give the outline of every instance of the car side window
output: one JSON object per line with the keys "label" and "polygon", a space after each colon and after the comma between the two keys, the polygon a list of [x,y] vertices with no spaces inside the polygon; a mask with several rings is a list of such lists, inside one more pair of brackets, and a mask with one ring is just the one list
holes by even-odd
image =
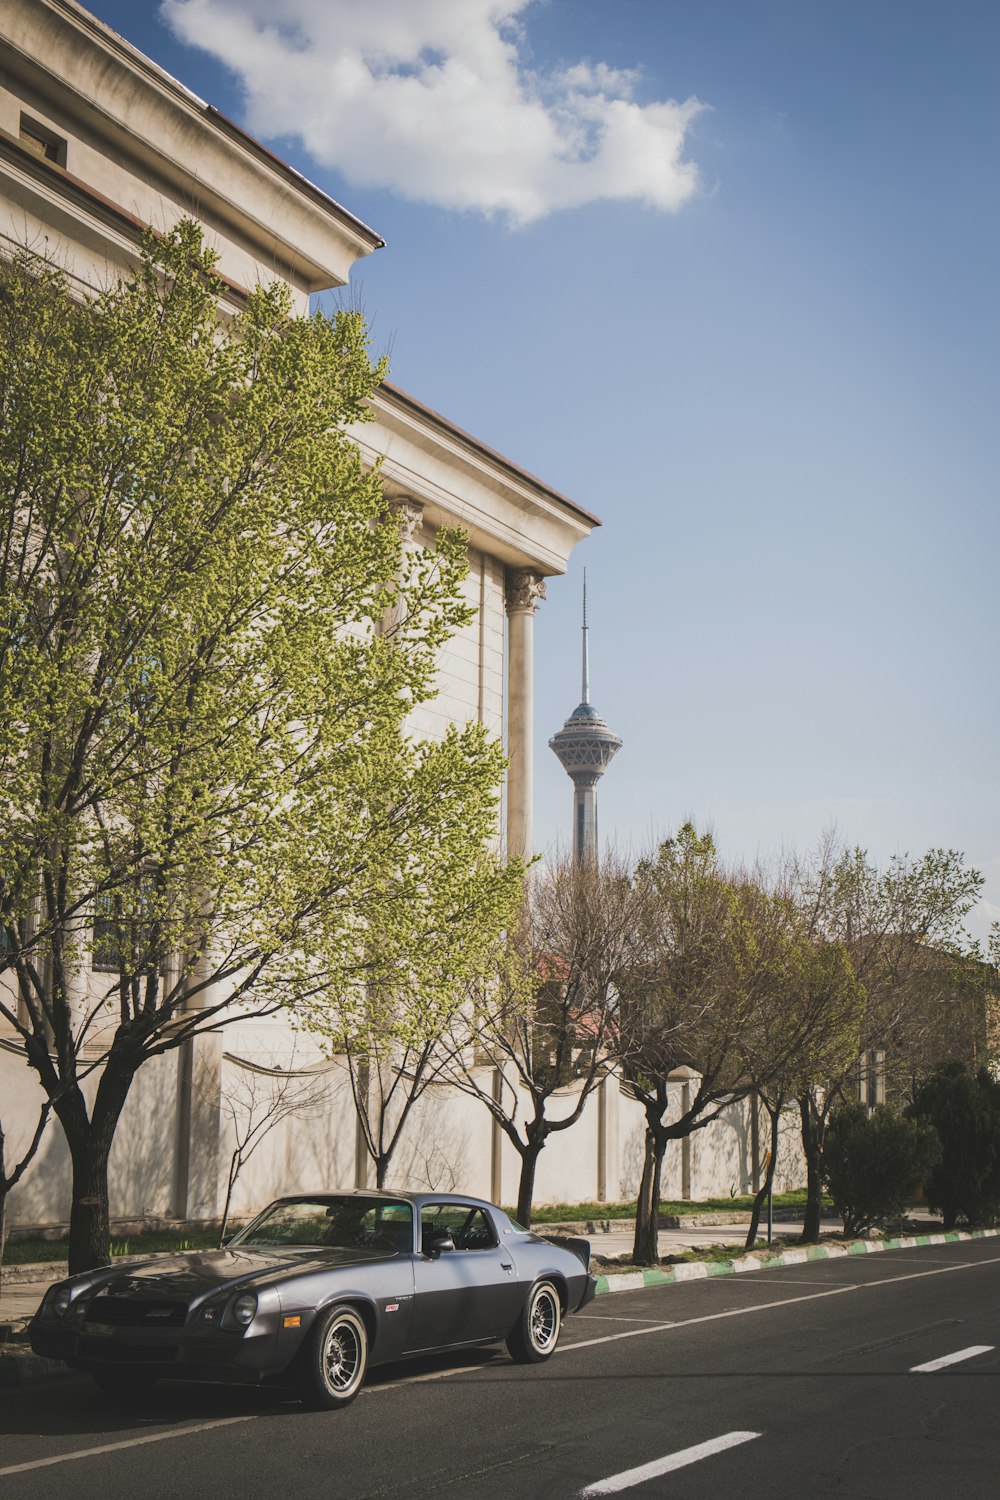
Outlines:
{"label": "car side window", "polygon": [[492,1224],[484,1210],[471,1205],[453,1204],[427,1204],[421,1210],[421,1238],[423,1243],[429,1230],[448,1231],[453,1238],[456,1250],[481,1250],[494,1248],[498,1242]]}

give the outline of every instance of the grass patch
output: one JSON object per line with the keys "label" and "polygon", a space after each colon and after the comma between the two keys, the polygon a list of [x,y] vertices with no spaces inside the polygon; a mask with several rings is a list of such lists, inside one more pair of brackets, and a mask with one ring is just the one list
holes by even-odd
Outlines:
{"label": "grass patch", "polygon": [[[532,1226],[548,1223],[572,1221],[635,1218],[637,1202],[633,1201],[610,1203],[589,1202],[573,1204],[563,1203],[532,1208]],[[718,1197],[695,1202],[665,1200],[660,1203],[660,1216],[687,1216],[702,1213],[751,1212],[754,1200],[753,1196]],[[775,1210],[804,1209],[806,1201],[806,1189],[801,1189],[774,1195],[773,1203]],[[504,1211],[516,1218],[516,1211],[511,1207]],[[829,1201],[824,1197],[824,1206]]]}
{"label": "grass patch", "polygon": [[[216,1248],[218,1244],[217,1232],[188,1230],[182,1235],[161,1230],[134,1234],[122,1239],[113,1239],[111,1245],[111,1257],[157,1254]],[[28,1264],[64,1262],[67,1258],[69,1242],[65,1239],[38,1238],[8,1240],[2,1262],[9,1267]]]}

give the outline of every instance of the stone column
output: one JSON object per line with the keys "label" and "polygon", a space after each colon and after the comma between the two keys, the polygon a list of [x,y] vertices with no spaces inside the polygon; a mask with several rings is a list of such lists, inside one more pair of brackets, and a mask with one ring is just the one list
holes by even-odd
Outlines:
{"label": "stone column", "polygon": [[607,1087],[608,1081],[606,1077],[601,1080],[596,1092],[597,1112],[597,1202],[605,1202],[608,1198],[607,1184],[608,1146],[607,1114],[608,1110]]}
{"label": "stone column", "polygon": [[[502,1200],[502,1157],[503,1135],[496,1117],[491,1114],[490,1157],[490,1168],[491,1184],[490,1188],[491,1200],[499,1205]],[[503,1076],[499,1068],[493,1068],[492,1097],[498,1107],[502,1100]]]}
{"label": "stone column", "polygon": [[[423,504],[409,496],[402,496],[389,501],[399,525],[403,556],[420,546],[419,534],[423,523]],[[360,1111],[356,1110],[354,1165],[354,1187],[359,1190],[366,1190],[371,1184],[374,1167],[367,1145]],[[400,625],[405,617],[406,607],[402,600],[387,610],[376,628],[383,635],[388,635]],[[358,1067],[357,1088],[367,1110],[371,1103],[371,1080],[369,1063],[360,1063]]]}
{"label": "stone column", "polygon": [[507,746],[508,756],[507,797],[507,854],[509,858],[530,858],[532,853],[532,752],[533,730],[533,624],[535,611],[545,595],[545,582],[532,570],[512,570],[506,576],[506,605],[508,620],[507,707]]}
{"label": "stone column", "polygon": [[[188,1037],[177,1050],[176,1123],[174,1166],[173,1215],[181,1220],[218,1218],[221,1214],[221,1156],[223,1145],[221,1116],[223,1053],[221,1032],[208,1028]],[[187,996],[177,1019],[182,1023],[194,1013],[210,1008],[218,1000],[217,986],[206,982],[213,969],[213,959],[207,955],[196,964],[191,987],[206,986]]]}

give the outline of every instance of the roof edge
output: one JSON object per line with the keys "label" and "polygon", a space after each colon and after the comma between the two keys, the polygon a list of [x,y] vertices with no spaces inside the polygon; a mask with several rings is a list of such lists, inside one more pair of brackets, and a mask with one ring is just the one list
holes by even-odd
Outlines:
{"label": "roof edge", "polygon": [[594,528],[603,526],[600,518],[487,444],[477,438],[437,411],[390,382],[384,381],[375,394],[384,393],[394,403],[431,422],[449,435],[519,480],[528,484],[548,498],[567,508]]}

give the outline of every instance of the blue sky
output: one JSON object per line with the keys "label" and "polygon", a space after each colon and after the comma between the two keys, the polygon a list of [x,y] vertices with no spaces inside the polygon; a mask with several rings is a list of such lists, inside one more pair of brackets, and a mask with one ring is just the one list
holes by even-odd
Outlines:
{"label": "blue sky", "polygon": [[571,787],[545,743],[577,702],[581,566],[589,569],[593,699],[626,743],[600,788],[602,834],[638,846],[694,814],[734,859],[815,842],[830,825],[880,858],[939,845],[962,848],[989,880],[973,929],[982,936],[1000,912],[1000,781],[996,657],[1000,178],[1000,9],[989,0],[509,0],[181,0],[98,0],[91,9],[200,94],[245,124],[382,234],[388,246],[358,266],[354,291],[392,355],[392,379],[604,518],[536,617],[536,835],[542,846],[568,834]]}

